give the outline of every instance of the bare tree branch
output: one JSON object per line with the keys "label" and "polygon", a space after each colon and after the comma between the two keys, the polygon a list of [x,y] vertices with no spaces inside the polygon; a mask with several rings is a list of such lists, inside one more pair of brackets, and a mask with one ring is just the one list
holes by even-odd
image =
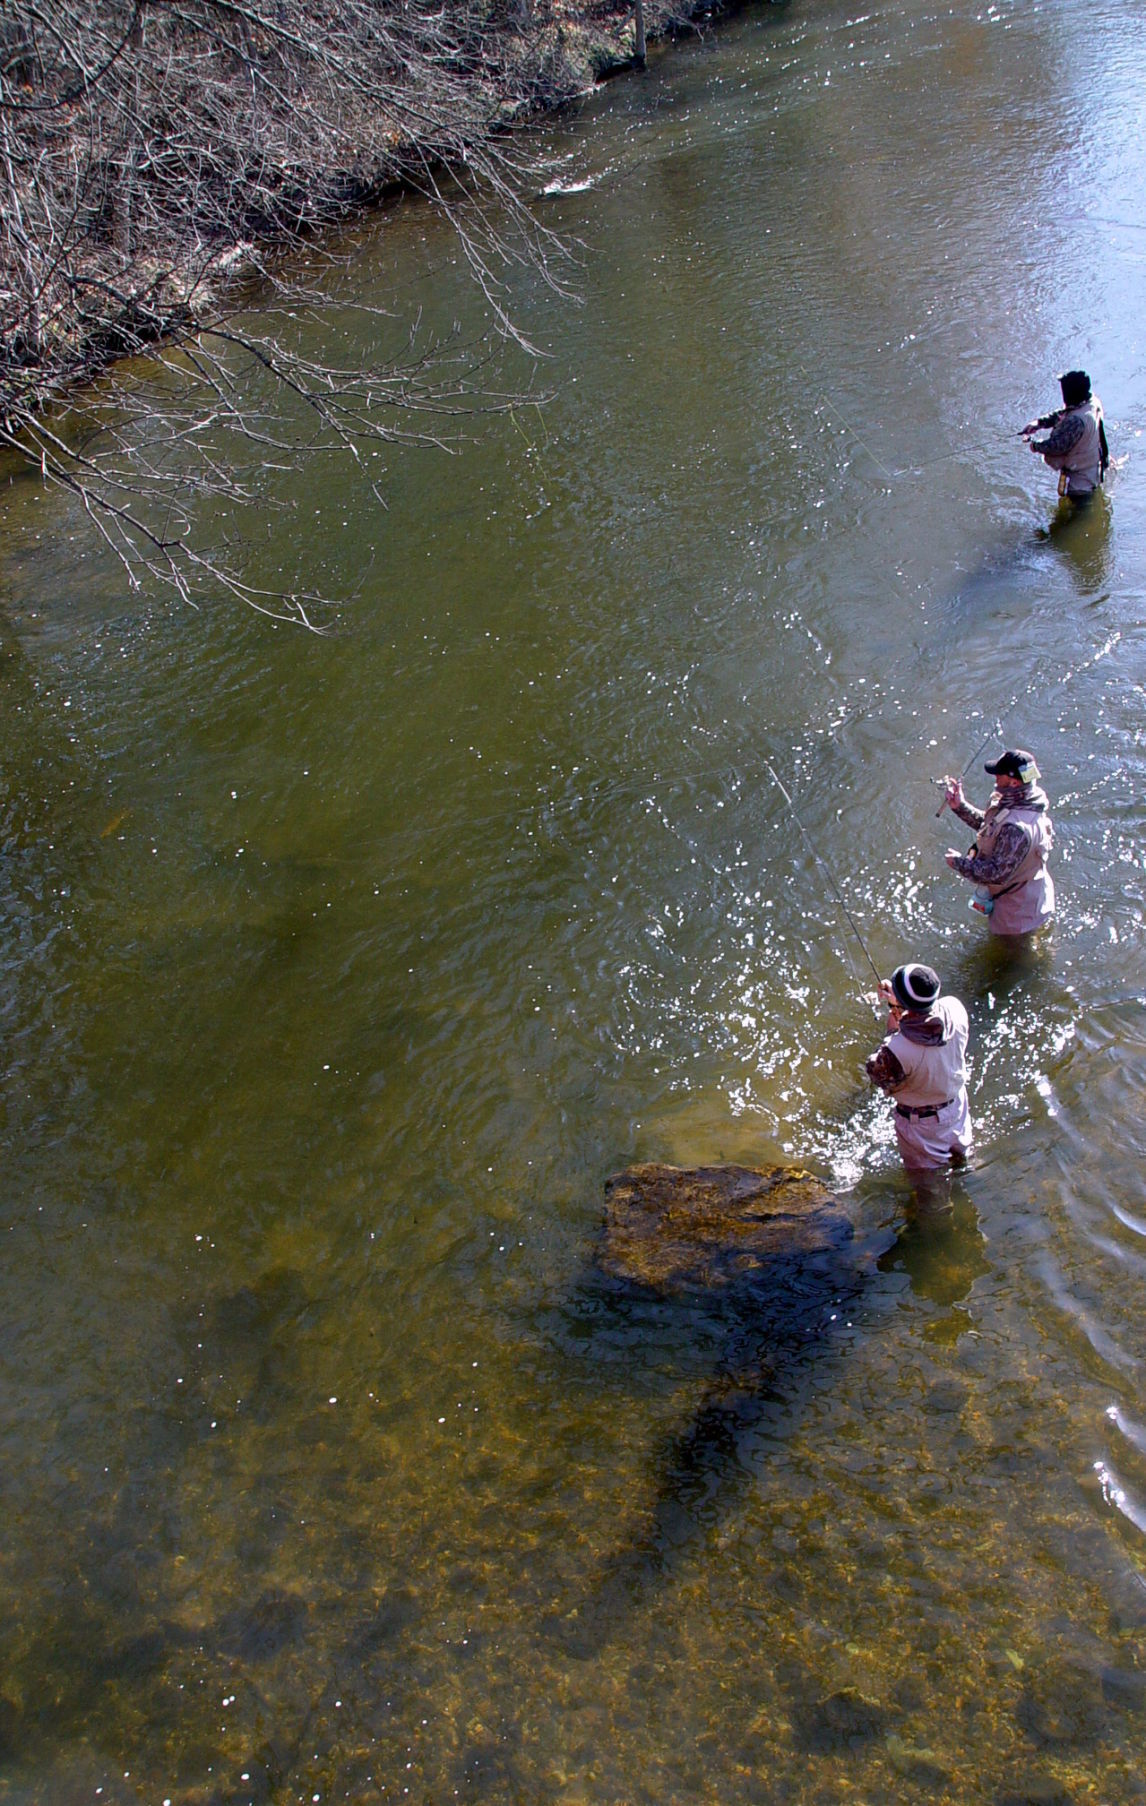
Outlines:
{"label": "bare tree branch", "polygon": [[[268,598],[193,542],[196,496],[253,500],[258,481],[240,474],[253,457],[270,473],[328,453],[350,457],[379,493],[369,466],[380,446],[414,442],[446,446],[467,416],[522,399],[484,387],[489,351],[410,335],[400,354],[365,365],[303,354],[296,314],[309,307],[329,317],[330,302],[292,272],[315,236],[400,182],[450,219],[498,335],[535,352],[516,320],[511,286],[526,268],[567,294],[570,253],[530,208],[541,179],[535,143],[506,132],[508,124],[573,90],[581,78],[561,61],[560,0],[50,0],[2,0],[0,7],[0,446],[73,494],[136,583],[145,571],[189,601],[220,591],[314,627],[315,597]],[[111,371],[88,399],[82,383],[120,358],[158,345],[176,400],[157,430],[133,386]],[[257,315],[234,312],[236,294],[257,279],[265,306]],[[627,0],[617,0],[619,18],[631,30]]]}

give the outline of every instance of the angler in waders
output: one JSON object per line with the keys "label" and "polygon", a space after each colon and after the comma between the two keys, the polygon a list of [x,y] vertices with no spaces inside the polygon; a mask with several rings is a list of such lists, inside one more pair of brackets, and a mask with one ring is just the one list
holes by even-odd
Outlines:
{"label": "angler in waders", "polygon": [[[1059,495],[1072,501],[1076,507],[1085,506],[1105,477],[1109,456],[1101,403],[1092,393],[1089,375],[1082,371],[1068,371],[1059,378],[1064,405],[1062,410],[1039,418],[1022,429],[1022,436],[1029,441],[1031,450],[1059,473]],[[1046,439],[1034,439],[1034,433],[1050,428]]]}
{"label": "angler in waders", "polygon": [[940,996],[940,981],[933,968],[915,962],[898,967],[890,980],[880,980],[879,997],[889,1004],[886,1039],[865,1064],[870,1081],[895,1099],[894,1123],[901,1159],[908,1172],[924,1173],[963,1163],[972,1150],[972,1130],[967,1091],[966,1049],[969,1030],[967,1012],[954,996]]}
{"label": "angler in waders", "polygon": [[947,866],[977,887],[969,907],[986,916],[992,934],[1021,937],[1044,928],[1054,914],[1055,892],[1045,864],[1054,842],[1047,798],[1039,783],[1040,772],[1030,752],[1013,748],[985,766],[985,771],[995,777],[996,788],[984,813],[971,806],[964,796],[961,778],[946,778],[946,802],[955,814],[977,833],[974,847],[965,855],[950,847],[945,855]]}

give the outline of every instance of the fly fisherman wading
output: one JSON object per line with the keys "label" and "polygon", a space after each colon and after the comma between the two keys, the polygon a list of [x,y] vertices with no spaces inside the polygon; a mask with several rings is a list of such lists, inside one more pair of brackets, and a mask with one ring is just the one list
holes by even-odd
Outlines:
{"label": "fly fisherman wading", "polygon": [[[1059,378],[1064,406],[1060,411],[1041,417],[1022,429],[1022,436],[1029,440],[1031,450],[1059,473],[1059,493],[1080,506],[1087,502],[1104,479],[1109,457],[1101,403],[1091,392],[1090,378],[1085,371],[1068,371]],[[1039,441],[1031,436],[1041,429],[1050,429],[1048,437]]]}
{"label": "fly fisherman wading", "polygon": [[989,929],[996,935],[1019,936],[1034,933],[1049,923],[1055,908],[1054,884],[1045,866],[1054,838],[1047,797],[1039,784],[1040,771],[1030,752],[1011,748],[983,768],[996,779],[996,788],[984,813],[967,803],[960,778],[947,779],[946,801],[952,812],[976,832],[976,845],[965,855],[950,847],[945,855],[947,866],[979,888],[970,905],[988,918]]}
{"label": "fly fisherman wading", "polygon": [[870,1081],[895,1099],[894,1125],[903,1166],[910,1172],[934,1171],[966,1161],[973,1143],[967,1091],[966,1049],[969,1030],[967,1012],[954,996],[940,996],[940,980],[932,967],[912,962],[897,968],[890,981],[881,979],[879,995],[889,1006],[886,1039],[865,1064]]}

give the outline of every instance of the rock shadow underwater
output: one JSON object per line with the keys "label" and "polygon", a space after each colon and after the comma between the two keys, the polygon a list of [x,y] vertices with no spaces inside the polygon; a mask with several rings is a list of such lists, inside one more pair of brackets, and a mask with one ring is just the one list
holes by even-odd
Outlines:
{"label": "rock shadow underwater", "polygon": [[680,1168],[644,1163],[607,1179],[604,1224],[595,1253],[568,1308],[572,1321],[591,1337],[595,1358],[629,1365],[648,1339],[679,1352],[679,1379],[696,1373],[697,1359],[687,1351],[703,1351],[698,1396],[690,1416],[664,1439],[654,1457],[652,1486],[586,1597],[546,1620],[545,1633],[573,1657],[593,1657],[679,1560],[729,1512],[759,1464],[761,1445],[783,1439],[800,1407],[802,1391],[836,1350],[847,1311],[896,1239],[889,1229],[858,1236],[851,1212],[810,1172],[793,1166]]}

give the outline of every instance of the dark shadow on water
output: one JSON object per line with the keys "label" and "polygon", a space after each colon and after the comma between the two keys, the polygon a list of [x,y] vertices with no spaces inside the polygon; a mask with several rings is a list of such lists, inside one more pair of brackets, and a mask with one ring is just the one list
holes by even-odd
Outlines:
{"label": "dark shadow on water", "polygon": [[977,1016],[999,1012],[1008,1005],[1023,1001],[1027,995],[1044,995],[1049,984],[1055,987],[1054,925],[1036,935],[1020,937],[993,935],[985,929],[963,943],[958,954],[944,963],[944,987],[959,997],[971,1013],[974,1037]]}
{"label": "dark shadow on water", "polygon": [[914,1295],[933,1309],[927,1334],[937,1341],[955,1341],[971,1324],[964,1303],[974,1283],[990,1266],[977,1212],[960,1174],[909,1177],[898,1172],[873,1174],[846,1202],[855,1226],[828,1252],[776,1260],[749,1281],[719,1293],[666,1297],[588,1269],[563,1314],[565,1349],[579,1360],[592,1351],[594,1384],[613,1366],[631,1374],[635,1362],[661,1373],[667,1364],[701,1379],[698,1401],[686,1421],[662,1440],[652,1459],[652,1484],[625,1537],[575,1605],[545,1619],[542,1633],[569,1658],[587,1660],[596,1656],[670,1576],[674,1566],[731,1514],[771,1448],[784,1441],[799,1420],[808,1385],[823,1386],[842,1350],[841,1333],[867,1286],[881,1275],[905,1274]]}
{"label": "dark shadow on water", "polygon": [[635,1609],[664,1582],[676,1562],[733,1510],[769,1443],[783,1439],[798,1416],[805,1387],[831,1357],[848,1308],[859,1295],[888,1236],[860,1239],[848,1236],[832,1251],[771,1262],[765,1276],[716,1294],[662,1297],[588,1272],[570,1308],[571,1317],[594,1320],[593,1352],[627,1349],[627,1361],[641,1359],[643,1324],[662,1348],[678,1347],[682,1371],[696,1370],[689,1349],[710,1350],[696,1406],[686,1422],[663,1441],[653,1459],[654,1478],[647,1501],[630,1531],[579,1604],[546,1620],[545,1633],[568,1657],[588,1659],[599,1653]]}

